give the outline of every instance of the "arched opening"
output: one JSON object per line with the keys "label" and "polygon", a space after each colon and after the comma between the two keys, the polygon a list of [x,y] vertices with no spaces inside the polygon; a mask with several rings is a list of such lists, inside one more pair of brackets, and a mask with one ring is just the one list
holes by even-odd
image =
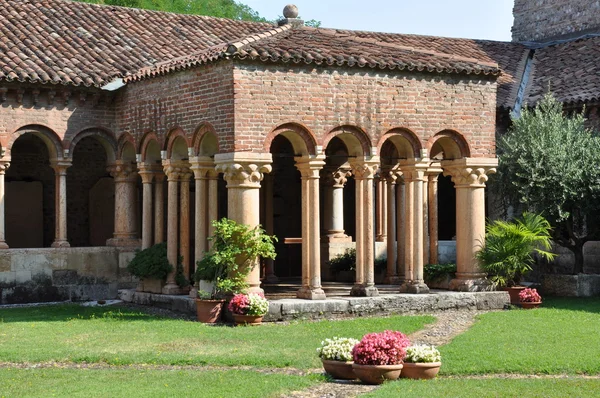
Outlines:
{"label": "arched opening", "polygon": [[67,171],[67,224],[69,241],[72,247],[104,246],[107,240],[113,236],[114,228],[115,196],[115,184],[107,168],[114,156],[111,144],[94,135],[86,135],[84,138],[78,139],[72,149],[72,165]]}
{"label": "arched opening", "polygon": [[48,143],[37,134],[28,132],[20,136],[13,144],[11,150],[11,163],[5,174],[5,217],[6,241],[10,248],[31,248],[50,247],[55,237],[55,173],[49,162],[55,159],[56,151],[53,145],[49,148]]}

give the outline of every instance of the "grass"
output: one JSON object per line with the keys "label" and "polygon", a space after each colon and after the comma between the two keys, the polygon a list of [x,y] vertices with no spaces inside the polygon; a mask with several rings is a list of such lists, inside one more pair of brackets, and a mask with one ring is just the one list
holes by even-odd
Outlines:
{"label": "grass", "polygon": [[489,313],[481,315],[475,325],[465,333],[458,336],[448,345],[440,348],[443,360],[441,374],[448,375],[500,373],[539,374],[600,374],[600,312],[600,298],[590,299],[546,299],[543,307],[535,310],[515,310]]}
{"label": "grass", "polygon": [[404,398],[417,397],[458,397],[462,398],[501,397],[536,398],[541,397],[548,398],[585,397],[600,396],[600,380],[582,379],[547,379],[439,379],[424,381],[401,380],[394,382],[385,383],[382,387],[373,392],[360,396],[367,398],[395,398],[400,396]]}
{"label": "grass", "polygon": [[150,370],[142,370],[52,369],[0,369],[0,397],[94,397],[181,397],[190,396],[213,397],[276,397],[286,392],[301,390],[319,382],[324,378],[314,376],[306,377],[277,374],[263,374],[258,372],[237,370],[219,371],[203,371],[181,370],[170,371]]}
{"label": "grass", "polygon": [[110,307],[92,308],[72,305],[31,308],[7,309],[0,314],[0,362],[43,362],[48,361],[126,364],[206,365],[274,367],[317,368],[321,366],[315,351],[324,338],[338,336],[360,338],[366,333],[391,329],[411,333],[434,321],[431,316],[395,316],[387,318],[361,318],[345,320],[311,322],[299,321],[289,325],[268,323],[257,327],[243,327],[213,326],[187,321],[154,317],[149,315]]}

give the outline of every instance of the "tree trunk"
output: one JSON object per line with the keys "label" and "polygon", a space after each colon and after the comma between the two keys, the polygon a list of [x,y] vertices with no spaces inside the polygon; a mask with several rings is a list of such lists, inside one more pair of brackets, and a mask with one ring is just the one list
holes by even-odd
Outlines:
{"label": "tree trunk", "polygon": [[581,273],[583,273],[584,257],[583,250],[583,244],[579,243],[578,243],[572,248],[573,254],[574,252],[575,261],[573,269],[573,274],[575,275]]}

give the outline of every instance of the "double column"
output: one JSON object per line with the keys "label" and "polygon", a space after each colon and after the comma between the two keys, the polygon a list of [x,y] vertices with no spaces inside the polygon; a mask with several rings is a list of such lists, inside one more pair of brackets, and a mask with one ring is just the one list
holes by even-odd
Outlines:
{"label": "double column", "polygon": [[163,223],[164,213],[163,188],[164,174],[161,168],[156,165],[150,165],[140,162],[138,164],[139,174],[142,180],[143,188],[142,227],[142,249],[146,249],[155,244],[163,242],[164,236],[164,221]]}
{"label": "double column", "polygon": [[116,160],[115,164],[109,166],[108,170],[113,178],[115,183],[115,230],[112,239],[107,240],[107,245],[112,246],[139,246],[140,243],[137,237],[136,217],[137,211],[136,207],[137,201],[137,191],[136,184],[138,175],[135,163],[120,160]]}
{"label": "double column", "polygon": [[455,185],[456,193],[456,235],[457,269],[456,278],[451,281],[450,286],[451,290],[466,291],[476,291],[489,290],[491,284],[485,279],[486,274],[482,272],[475,257],[476,252],[480,249],[485,237],[485,185],[489,174],[495,173],[498,162],[496,158],[464,158],[462,159],[442,162],[442,167],[445,175],[450,175]]}
{"label": "double column", "polygon": [[379,165],[379,157],[373,156],[358,160],[352,160],[351,165],[352,171],[355,177],[356,185],[356,274],[355,283],[351,291],[351,295],[356,296],[378,296],[378,291],[374,283],[374,219],[373,202],[374,192],[373,181]]}
{"label": "double column", "polygon": [[[398,275],[398,269],[397,260],[400,256],[401,249],[397,244],[401,239],[397,237],[398,225],[400,220],[397,219],[397,214],[401,212],[402,204],[398,205],[396,198],[396,185],[398,180],[402,174],[396,169],[392,168],[382,172],[382,178],[386,180],[387,198],[386,220],[387,226],[387,265],[385,281],[386,284],[397,284],[401,281]],[[396,251],[397,257],[393,256]]]}
{"label": "double column", "polygon": [[302,287],[297,293],[297,297],[312,300],[325,299],[326,297],[321,285],[320,231],[319,186],[319,177],[320,171],[325,164],[324,155],[310,157],[308,156],[295,158],[297,168],[301,174],[302,198]]}
{"label": "double column", "polygon": [[[271,171],[272,155],[268,154],[243,152],[235,152],[233,153],[219,154],[215,155],[216,171],[224,173],[224,178],[227,183],[228,195],[228,217],[239,223],[254,227],[260,224],[260,184],[265,174]],[[258,259],[253,259],[250,263],[251,270],[246,281],[249,287],[247,292],[262,292],[260,285],[260,269],[258,265]]]}

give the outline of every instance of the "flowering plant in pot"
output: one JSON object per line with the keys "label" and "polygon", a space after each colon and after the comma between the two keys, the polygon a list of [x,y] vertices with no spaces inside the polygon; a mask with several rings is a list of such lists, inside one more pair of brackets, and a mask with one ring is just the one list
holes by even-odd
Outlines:
{"label": "flowering plant in pot", "polygon": [[521,304],[522,308],[529,309],[533,308],[537,308],[541,303],[542,299],[536,289],[526,288],[519,292],[519,300]]}
{"label": "flowering plant in pot", "polygon": [[264,296],[262,293],[251,293],[247,294],[243,293],[239,293],[234,296],[229,303],[228,308],[232,314],[237,325],[238,324],[246,324],[255,325],[261,323],[263,316],[268,312],[269,306],[268,300]]}
{"label": "flowering plant in pot", "polygon": [[340,379],[351,380],[356,378],[352,368],[352,350],[359,341],[352,338],[338,337],[334,337],[331,339],[326,339],[321,342],[321,347],[317,348],[317,352],[322,361],[325,371],[336,379]]}
{"label": "flowering plant in pot", "polygon": [[402,370],[401,377],[415,379],[433,379],[437,374],[441,366],[441,354],[434,346],[424,345],[412,345],[406,349],[406,356],[404,359],[404,365]]}
{"label": "flowering plant in pot", "polygon": [[398,378],[403,367],[402,363],[406,353],[406,348],[411,345],[407,336],[397,331],[391,331],[387,330],[380,333],[373,333],[365,335],[358,344],[355,345],[352,352],[354,362],[353,369],[358,378],[368,384],[380,384],[387,380],[394,380]]}

